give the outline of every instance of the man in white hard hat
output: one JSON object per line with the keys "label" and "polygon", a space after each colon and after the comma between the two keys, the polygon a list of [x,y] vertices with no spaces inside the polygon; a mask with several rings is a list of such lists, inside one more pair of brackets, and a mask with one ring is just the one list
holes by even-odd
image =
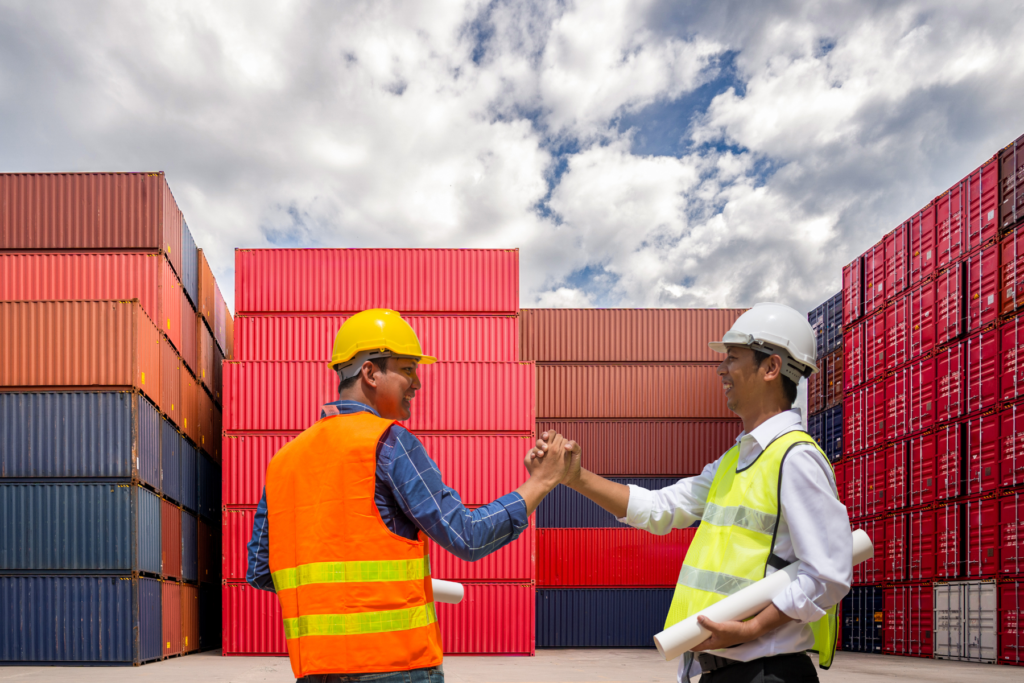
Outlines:
{"label": "man in white hard hat", "polygon": [[[740,417],[744,426],[733,447],[698,474],[656,492],[616,483],[575,466],[562,482],[597,503],[624,523],[660,535],[701,522],[686,556],[666,622],[666,628],[792,562],[802,561],[798,577],[769,607],[750,620],[719,623],[699,618],[712,635],[693,653],[685,654],[679,670],[679,681],[702,672],[702,683],[745,683],[753,681],[816,681],[818,677],[806,650],[818,651],[820,667],[830,667],[836,638],[835,607],[848,592],[852,577],[851,529],[846,508],[838,499],[834,473],[826,455],[802,428],[800,411],[794,408],[799,380],[817,371],[814,334],[805,317],[787,306],[762,302],[739,317],[720,342],[710,342],[710,348],[726,355],[718,369],[729,409]],[[533,461],[544,458],[548,447],[546,432],[534,448]]]}

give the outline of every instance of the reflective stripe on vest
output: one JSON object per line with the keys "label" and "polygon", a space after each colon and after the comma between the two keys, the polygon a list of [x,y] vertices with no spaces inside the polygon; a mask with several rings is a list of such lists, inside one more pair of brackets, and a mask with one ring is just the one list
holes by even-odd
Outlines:
{"label": "reflective stripe on vest", "polygon": [[293,568],[280,570],[271,574],[277,592],[302,586],[316,584],[335,583],[420,580],[431,575],[429,557],[417,558],[419,559],[374,561],[326,562],[308,564]]}
{"label": "reflective stripe on vest", "polygon": [[361,613],[341,614],[320,614],[288,619],[284,619],[284,628],[286,640],[309,636],[338,636],[380,633],[407,630],[427,626],[436,622],[436,615],[433,603],[427,605],[397,610]]}

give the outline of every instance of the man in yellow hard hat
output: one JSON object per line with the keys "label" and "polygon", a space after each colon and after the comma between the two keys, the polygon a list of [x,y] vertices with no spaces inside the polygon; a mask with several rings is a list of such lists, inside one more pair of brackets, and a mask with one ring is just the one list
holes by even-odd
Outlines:
{"label": "man in yellow hard hat", "polygon": [[295,677],[303,681],[372,680],[378,683],[443,681],[441,640],[433,604],[427,537],[463,560],[476,561],[518,538],[541,499],[565,477],[578,449],[558,435],[548,435],[549,456],[530,466],[530,478],[515,491],[471,512],[462,504],[458,493],[444,484],[439,470],[418,439],[394,421],[409,419],[419,382],[417,367],[437,360],[423,353],[415,332],[396,311],[375,308],[352,316],[338,331],[330,364],[339,376],[339,400],[323,407],[320,420],[279,451],[271,462],[249,545],[248,584],[279,594],[289,655]]}

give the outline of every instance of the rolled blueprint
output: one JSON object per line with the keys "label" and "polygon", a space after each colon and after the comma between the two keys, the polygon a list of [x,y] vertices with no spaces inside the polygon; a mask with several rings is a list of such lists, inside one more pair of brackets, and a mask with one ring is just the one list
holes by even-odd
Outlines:
{"label": "rolled blueprint", "polygon": [[462,584],[431,578],[434,601],[451,604],[458,604],[464,599],[464,587]]}
{"label": "rolled blueprint", "polygon": [[[767,607],[796,577],[801,563],[795,562],[769,576],[725,598],[654,636],[654,640],[659,651],[667,660],[671,660],[698,645],[710,636],[710,632],[698,624],[697,617],[703,615],[717,622],[745,619],[755,615]],[[858,529],[852,533],[853,549],[853,565],[857,565],[872,557],[874,551],[872,542],[865,531]]]}

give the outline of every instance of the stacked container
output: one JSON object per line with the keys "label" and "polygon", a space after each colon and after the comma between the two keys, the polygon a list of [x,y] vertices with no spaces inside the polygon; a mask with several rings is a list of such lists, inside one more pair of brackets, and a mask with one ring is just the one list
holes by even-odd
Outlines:
{"label": "stacked container", "polygon": [[[554,430],[582,444],[584,467],[621,483],[657,490],[699,472],[732,445],[742,426],[727,408],[716,368],[722,357],[708,350],[708,341],[719,340],[743,311],[734,309],[523,309],[521,313],[521,356],[537,363],[537,433]],[[678,573],[695,530],[683,529],[659,536],[621,524],[609,513],[568,488],[559,485],[541,504],[537,513],[538,539],[537,643],[539,647],[652,647],[651,635],[663,627]]]}
{"label": "stacked container", "polygon": [[808,378],[807,394],[808,398],[808,431],[816,440],[832,462],[838,461],[842,453],[843,422],[842,415],[843,391],[843,294],[839,292],[809,313],[808,318],[816,338],[816,353],[818,372]]}
{"label": "stacked container", "polygon": [[194,373],[198,367],[195,305],[198,299],[196,246],[162,174],[0,174],[0,349],[0,506],[9,513],[0,521],[0,587],[13,616],[0,626],[3,663],[142,663],[198,650],[197,540],[196,535],[197,489],[211,486],[197,471],[196,461],[217,453],[203,454],[201,425],[212,423],[212,402],[196,399]]}
{"label": "stacked container", "polygon": [[875,558],[854,569],[854,597],[874,611],[885,653],[985,662],[1021,663],[1023,641],[1017,630],[1020,598],[1021,486],[1024,482],[1023,420],[1018,341],[1020,330],[1018,269],[1024,164],[1022,138],[993,157],[917,212],[844,269],[844,455],[836,470],[841,492],[855,526],[865,528],[875,541]]}
{"label": "stacked container", "polygon": [[[514,250],[440,250],[314,249],[306,250],[238,250],[236,254],[237,358],[224,364],[225,414],[223,509],[223,616],[224,652],[229,655],[286,654],[286,647],[277,596],[246,585],[246,548],[270,459],[282,446],[318,419],[322,405],[337,399],[337,377],[328,365],[336,332],[350,315],[369,308],[397,309],[416,331],[424,350],[440,360],[418,370],[423,385],[413,404],[413,417],[405,423],[439,465],[445,483],[458,491],[467,507],[479,507],[518,487],[528,476],[521,462],[534,441],[534,365],[518,361],[518,252]],[[534,532],[533,523],[516,541],[477,563],[464,563],[431,543],[432,575],[464,583],[467,595],[461,605],[438,605],[438,616],[446,654],[532,654],[534,650]]]}

